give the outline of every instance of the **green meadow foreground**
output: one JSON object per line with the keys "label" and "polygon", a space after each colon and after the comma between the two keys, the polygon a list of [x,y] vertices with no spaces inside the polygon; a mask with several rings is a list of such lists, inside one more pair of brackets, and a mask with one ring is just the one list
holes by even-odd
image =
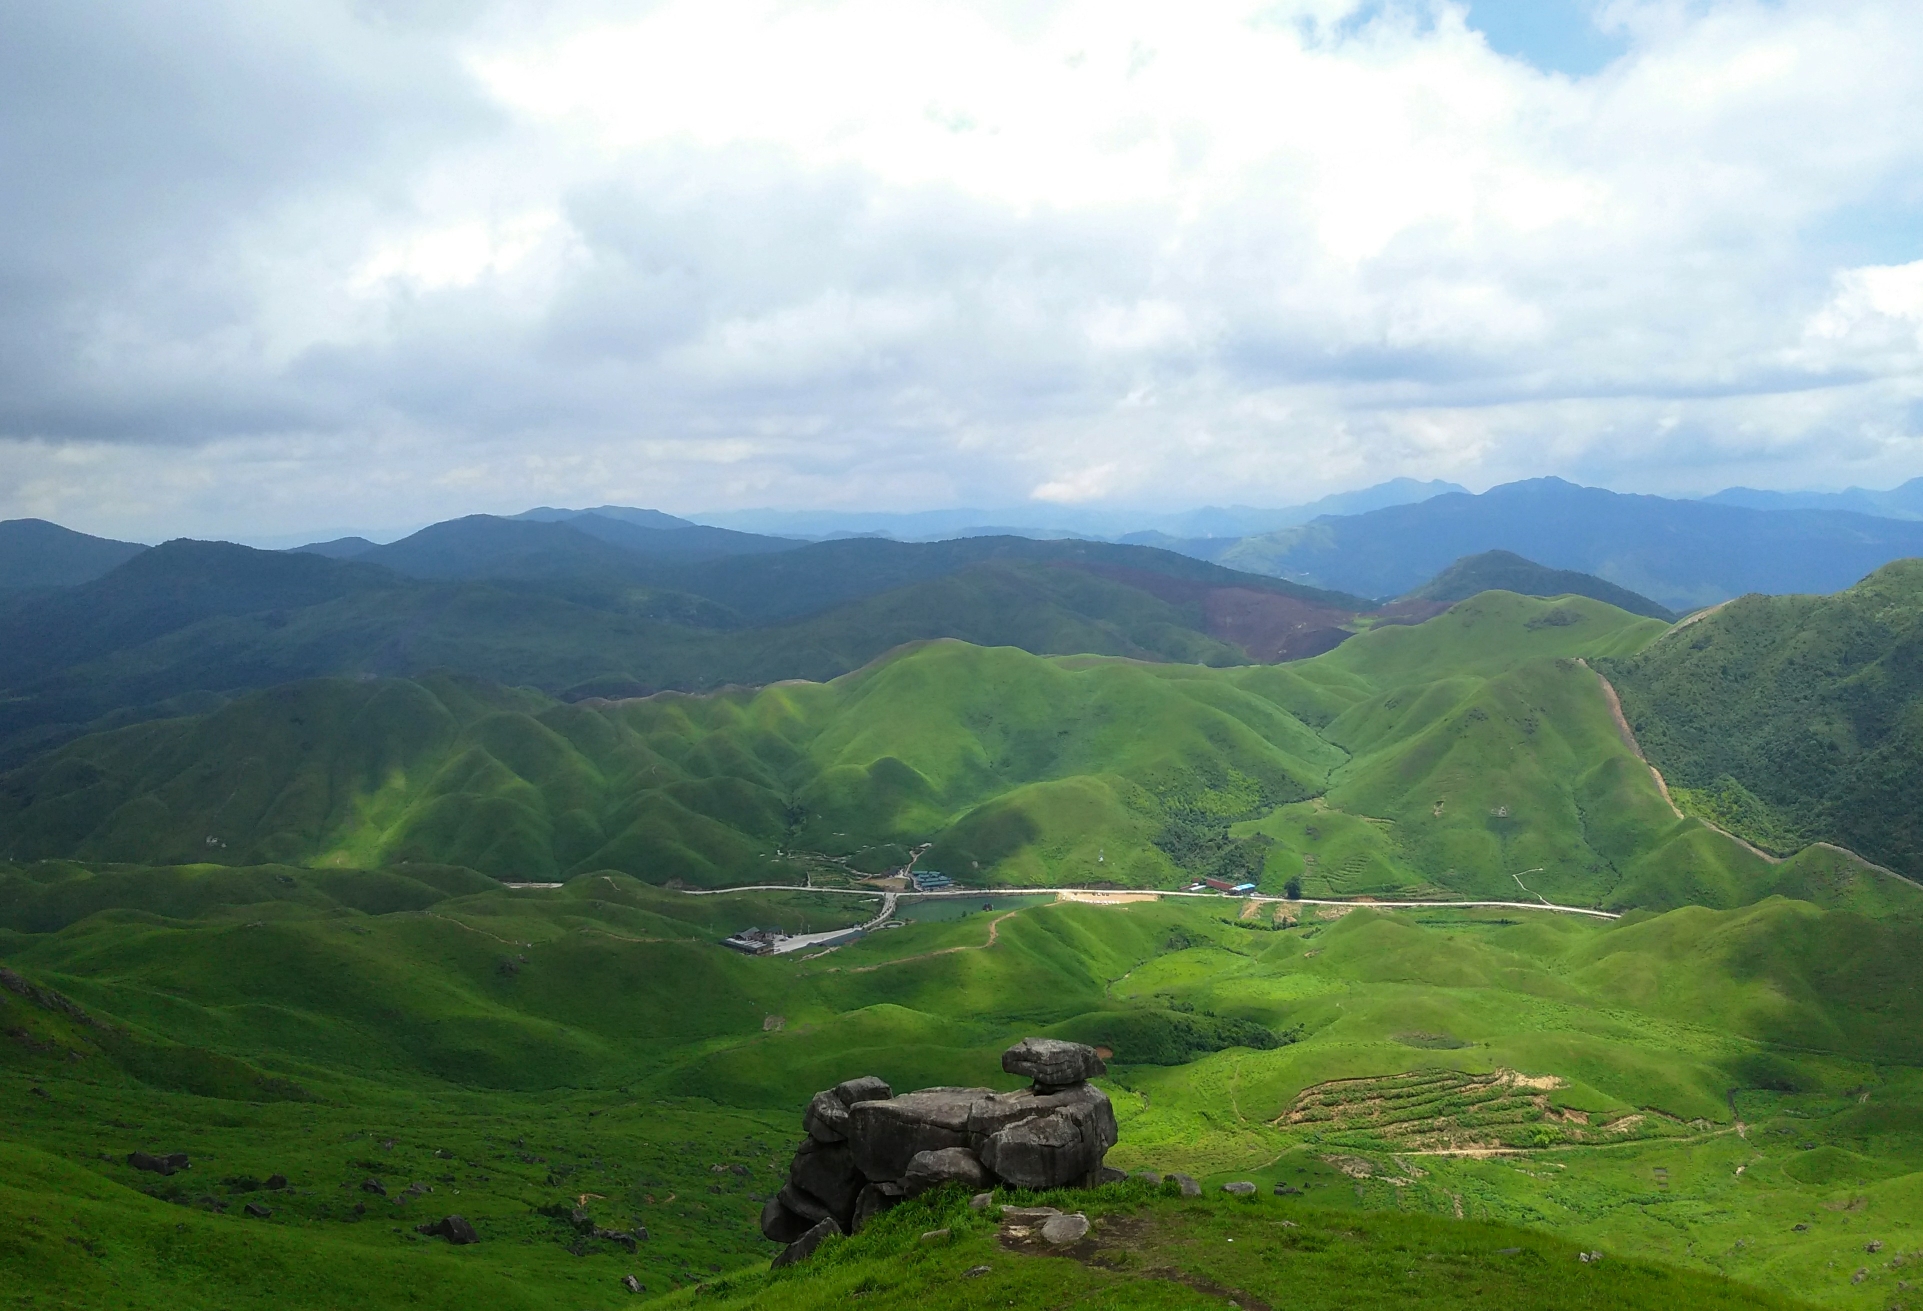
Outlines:
{"label": "green meadow foreground", "polygon": [[[1331,1239],[1299,1262],[1333,1299],[1348,1279],[1437,1253],[1452,1281],[1526,1297],[1590,1272],[1575,1250],[1605,1252],[1604,1305],[1645,1305],[1640,1262],[1738,1280],[1747,1288],[1856,1308],[1901,1302],[1923,1235],[1923,1013],[1916,966],[1923,928],[1777,899],[1730,911],[1691,908],[1606,923],[1544,913],[1361,910],[1291,928],[1241,916],[1242,902],[1049,903],[916,923],[816,959],[738,957],[714,946],[715,930],[744,916],[820,925],[835,913],[826,896],[688,898],[615,876],[583,877],[556,891],[416,892],[422,906],[371,913],[334,894],[358,880],[291,870],[154,872],[145,885],[174,909],[79,914],[95,874],[9,876],[9,918],[61,899],[71,923],[5,939],[10,969],[76,1006],[0,990],[6,1029],[4,1247],[19,1305],[463,1305],[627,1305],[626,1273],[656,1294],[766,1264],[758,1201],[778,1188],[807,1095],[850,1073],[877,1073],[899,1088],[954,1082],[1008,1086],[995,1061],[1010,1038],[1036,1032],[1108,1045],[1121,1134],[1112,1164],[1192,1172],[1212,1189],[1202,1204],[1117,1199],[1113,1234],[1139,1231],[1148,1267],[1219,1235],[1263,1240],[1284,1217]],[[1141,1274],[1011,1255],[1009,1294],[1051,1305]],[[848,1245],[846,1276],[909,1289],[949,1257],[882,1251],[866,1234]],[[1301,1242],[1246,1266],[1195,1265],[1196,1276],[1264,1298]],[[453,1249],[414,1230],[452,1211],[472,1220],[483,1242]],[[129,1151],[188,1152],[192,1169],[166,1178],[128,1168]],[[576,1231],[575,1208],[606,1230],[647,1229],[635,1250]],[[1549,1264],[1517,1270],[1478,1254],[1518,1244]],[[1211,1191],[1231,1178],[1261,1185],[1246,1204]],[[779,1295],[800,1306],[823,1294],[797,1286]],[[970,1231],[955,1260],[993,1244]],[[1182,1306],[1183,1284],[1154,1294]]]}
{"label": "green meadow foreground", "polygon": [[[930,642],[831,682],[575,704],[453,676],[285,684],[205,712],[84,737],[0,778],[0,1269],[0,1306],[625,1306],[662,1296],[721,1305],[1222,1305],[1346,1305],[1397,1298],[1442,1306],[1919,1305],[1923,1262],[1923,888],[1820,838],[1873,830],[1881,857],[1908,869],[1901,786],[1795,801],[1738,752],[1685,763],[1688,785],[1667,793],[1617,712],[1607,671],[1660,765],[1699,713],[1734,733],[1766,712],[1705,682],[1743,609],[1675,628],[1591,600],[1484,593],[1421,625],[1381,625],[1310,661],[1220,669]],[[1121,1136],[1109,1163],[1201,1178],[1200,1200],[1127,1184],[1059,1200],[1098,1222],[1074,1250],[1033,1252],[947,1194],[904,1208],[796,1270],[771,1274],[755,1217],[782,1180],[809,1096],[847,1077],[1008,1087],[999,1052],[1032,1033],[1104,1047]],[[848,893],[911,856],[981,893],[898,903],[897,924],[836,950],[749,959],[717,944],[749,924],[818,931],[868,920],[876,903]],[[1546,901],[1609,911],[1370,907],[1364,897]],[[1888,783],[1897,744],[1834,731],[1838,751]],[[1253,884],[1271,899],[1136,897],[1204,877]],[[1894,715],[1907,697],[1895,657],[1858,679]],[[417,1229],[456,1213],[481,1240],[456,1248]],[[1863,703],[1835,656],[1820,707]],[[189,1156],[173,1175],[133,1169],[132,1151]],[[1060,886],[1105,887],[1102,899],[1020,894]],[[694,893],[754,881],[796,890]]]}

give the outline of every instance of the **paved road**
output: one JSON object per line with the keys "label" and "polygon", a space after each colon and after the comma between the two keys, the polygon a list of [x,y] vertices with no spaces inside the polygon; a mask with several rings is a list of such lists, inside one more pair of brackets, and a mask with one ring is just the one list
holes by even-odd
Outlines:
{"label": "paved road", "polygon": [[1421,900],[1288,898],[1258,894],[1237,896],[1213,892],[1194,892],[1147,889],[1106,889],[1047,887],[1022,887],[948,890],[936,892],[902,894],[859,889],[804,888],[797,885],[746,885],[719,889],[683,889],[687,895],[707,896],[751,892],[806,892],[884,898],[883,912],[863,928],[871,927],[892,916],[898,897],[986,899],[1001,897],[1107,892],[1164,897],[1211,898],[1226,902],[1254,901],[1264,903],[1355,908],[1361,905],[1378,909],[1429,908],[1491,908],[1544,911],[1579,915],[1608,920],[1621,918],[1618,913],[1540,901],[1536,902],[1495,900]]}

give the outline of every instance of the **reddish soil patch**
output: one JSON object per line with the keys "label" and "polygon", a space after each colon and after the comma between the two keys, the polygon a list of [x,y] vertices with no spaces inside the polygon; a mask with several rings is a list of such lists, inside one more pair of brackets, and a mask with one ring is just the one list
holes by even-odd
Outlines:
{"label": "reddish soil patch", "polygon": [[1175,605],[1197,607],[1202,613],[1205,631],[1212,637],[1240,645],[1254,661],[1273,662],[1302,659],[1331,650],[1352,634],[1343,626],[1355,620],[1355,611],[1313,604],[1287,595],[1250,588],[1213,586],[1202,582],[1113,566],[1071,565],[1139,589]]}

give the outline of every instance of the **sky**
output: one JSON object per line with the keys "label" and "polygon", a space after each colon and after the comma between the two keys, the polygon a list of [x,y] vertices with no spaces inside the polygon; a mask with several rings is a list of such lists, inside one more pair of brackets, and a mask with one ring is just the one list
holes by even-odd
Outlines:
{"label": "sky", "polygon": [[1923,11],[1914,0],[651,0],[355,0],[0,2],[0,518],[35,516],[134,540],[389,530],[465,513],[616,502],[671,510],[1287,505],[1402,475],[1484,486],[1545,473],[1628,491],[1699,495],[1724,486],[1885,487],[1923,473]]}

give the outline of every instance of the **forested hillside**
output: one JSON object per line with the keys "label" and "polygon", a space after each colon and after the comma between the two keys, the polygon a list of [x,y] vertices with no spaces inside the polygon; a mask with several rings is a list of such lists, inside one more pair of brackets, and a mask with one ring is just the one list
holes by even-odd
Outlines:
{"label": "forested hillside", "polygon": [[1684,803],[1768,850],[1786,852],[1818,839],[1839,843],[1913,877],[1923,877],[1923,559],[1889,564],[1849,590],[1829,596],[1746,596],[1682,626],[1636,655],[1603,662],[1643,747]]}

